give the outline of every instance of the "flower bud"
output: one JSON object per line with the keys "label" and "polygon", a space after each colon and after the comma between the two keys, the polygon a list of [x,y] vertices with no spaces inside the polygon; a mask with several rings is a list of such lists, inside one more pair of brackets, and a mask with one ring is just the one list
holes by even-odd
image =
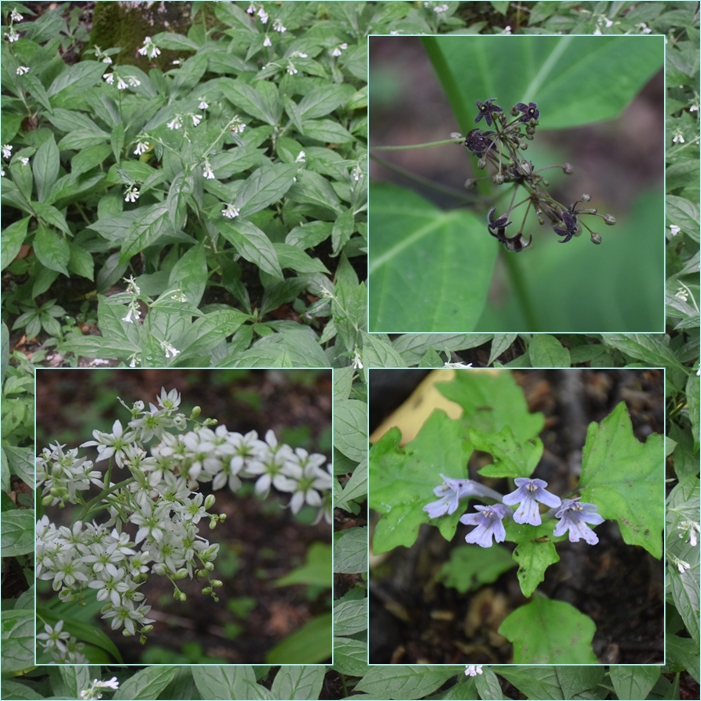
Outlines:
{"label": "flower bud", "polygon": [[474,189],[474,188],[476,184],[476,179],[472,178],[468,178],[465,182],[464,185],[465,189],[469,190]]}
{"label": "flower bud", "polygon": [[197,406],[195,406],[192,410],[190,417],[190,419],[194,419],[198,417],[200,415],[201,411],[201,407]]}
{"label": "flower bud", "polygon": [[184,602],[186,601],[187,597],[187,595],[183,592],[177,589],[174,593],[174,598],[179,601]]}
{"label": "flower bud", "polygon": [[450,135],[450,138],[453,139],[458,139],[463,140],[464,138],[460,133],[456,132],[452,132]]}
{"label": "flower bud", "polygon": [[528,148],[528,144],[524,142],[520,142],[519,146],[521,150],[525,150],[524,151]]}
{"label": "flower bud", "polygon": [[592,243],[597,244],[601,244],[602,240],[600,235],[599,234],[595,232],[591,232],[591,239]]}
{"label": "flower bud", "polygon": [[188,576],[188,573],[186,568],[182,568],[178,570],[173,574],[173,580],[178,580],[183,579]]}
{"label": "flower bud", "polygon": [[531,162],[525,161],[524,162],[520,164],[520,170],[522,174],[526,175],[530,175],[533,171],[533,165]]}
{"label": "flower bud", "polygon": [[591,196],[588,194],[582,194],[581,198],[580,199],[581,202],[588,202],[591,200]]}
{"label": "flower bud", "polygon": [[610,214],[606,214],[602,216],[602,217],[604,221],[607,225],[613,225],[617,222],[614,216]]}
{"label": "flower bud", "polygon": [[202,594],[207,595],[209,595],[212,591],[211,587],[206,587],[202,589]]}
{"label": "flower bud", "polygon": [[572,174],[574,169],[570,163],[566,163],[562,166],[564,174]]}
{"label": "flower bud", "polygon": [[499,185],[503,184],[504,180],[504,175],[501,173],[497,173],[492,177],[492,181],[496,184]]}
{"label": "flower bud", "polygon": [[148,633],[152,631],[153,629],[153,625],[149,624],[144,626],[143,626],[140,631],[140,633]]}
{"label": "flower bud", "polygon": [[131,637],[133,634],[125,628],[122,632],[122,635],[125,637]]}
{"label": "flower bud", "polygon": [[52,495],[48,495],[42,498],[42,505],[44,506],[48,506],[52,503],[53,499]]}
{"label": "flower bud", "polygon": [[217,588],[219,588],[223,586],[223,582],[221,580],[213,579],[211,582],[212,587]]}
{"label": "flower bud", "polygon": [[211,494],[206,497],[204,504],[206,510],[208,510],[212,507],[216,500],[215,495]]}
{"label": "flower bud", "polygon": [[482,158],[478,160],[477,167],[480,169],[484,169],[486,166],[486,159]]}

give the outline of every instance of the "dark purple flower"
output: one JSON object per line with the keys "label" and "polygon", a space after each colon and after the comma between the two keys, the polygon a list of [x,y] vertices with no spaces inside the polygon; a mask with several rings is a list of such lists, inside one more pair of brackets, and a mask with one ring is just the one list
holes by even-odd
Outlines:
{"label": "dark purple flower", "polygon": [[508,219],[508,215],[503,215],[495,220],[494,215],[496,208],[494,207],[489,210],[488,215],[488,227],[490,230],[495,229],[505,229],[511,223]]}
{"label": "dark purple flower", "polygon": [[465,538],[466,542],[478,544],[481,547],[486,548],[492,546],[492,536],[495,542],[503,542],[506,535],[502,520],[511,510],[501,504],[494,504],[489,506],[474,506],[480,513],[465,514],[460,518],[460,522],[467,525],[475,525],[476,527]]}
{"label": "dark purple flower", "polygon": [[489,233],[505,246],[507,250],[519,252],[529,246],[532,240],[531,236],[527,242],[521,232],[510,238],[505,235],[505,229],[511,223],[508,219],[508,215],[503,215],[495,220],[494,215],[496,208],[491,208],[488,214],[488,227]]}
{"label": "dark purple flower", "polygon": [[576,233],[578,226],[578,222],[576,214],[574,210],[575,204],[568,210],[560,212],[561,222],[553,227],[553,230],[560,236],[564,236],[565,238],[558,242],[563,243],[568,242]]}
{"label": "dark purple flower", "polygon": [[484,116],[484,118],[488,126],[492,126],[492,113],[499,113],[503,112],[502,108],[497,105],[493,105],[492,102],[498,98],[489,98],[483,103],[477,100],[475,103],[479,111],[477,116],[474,121],[474,123],[478,123]]}
{"label": "dark purple flower", "polygon": [[562,536],[569,530],[569,542],[578,542],[581,538],[591,545],[598,544],[598,536],[585,524],[589,523],[596,525],[604,522],[603,517],[596,512],[598,507],[594,504],[579,502],[580,497],[573,499],[566,499],[562,501],[562,507],[556,513],[556,517],[560,519],[554,531],[555,536]]}
{"label": "dark purple flower", "polygon": [[483,132],[478,129],[473,129],[466,135],[464,143],[467,149],[480,158],[493,146],[494,142],[493,137],[495,132]]}
{"label": "dark purple flower", "polygon": [[515,109],[522,113],[522,116],[519,120],[519,122],[526,123],[532,120],[537,121],[539,117],[539,111],[535,102],[531,102],[527,105],[520,102],[515,105]]}
{"label": "dark purple flower", "polygon": [[510,505],[521,504],[514,515],[515,522],[521,524],[527,523],[536,526],[542,524],[537,501],[554,508],[560,506],[561,502],[560,498],[546,491],[547,482],[540,479],[517,478],[513,480],[519,489],[503,497],[503,503]]}

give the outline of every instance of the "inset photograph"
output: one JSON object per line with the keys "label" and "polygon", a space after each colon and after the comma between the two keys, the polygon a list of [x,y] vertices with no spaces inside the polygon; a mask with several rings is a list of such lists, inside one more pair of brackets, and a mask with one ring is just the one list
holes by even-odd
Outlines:
{"label": "inset photograph", "polygon": [[386,333],[433,332],[664,332],[664,205],[665,131],[664,94],[664,36],[468,36],[388,37],[369,37],[369,124],[371,167],[369,238],[369,330]]}
{"label": "inset photograph", "polygon": [[332,662],[332,485],[331,474],[332,377],[330,371],[298,370],[39,369],[36,373],[37,482],[36,569],[37,664],[307,664]]}
{"label": "inset photograph", "polygon": [[643,369],[469,370],[370,370],[370,425],[369,500],[372,522],[369,596],[369,664],[523,665],[664,664],[665,585],[662,557],[665,516],[664,371]]}

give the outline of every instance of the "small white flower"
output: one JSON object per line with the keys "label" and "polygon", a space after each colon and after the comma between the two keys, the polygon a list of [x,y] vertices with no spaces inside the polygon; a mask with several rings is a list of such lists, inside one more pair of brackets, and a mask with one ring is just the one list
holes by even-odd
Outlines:
{"label": "small white flower", "polygon": [[246,126],[246,124],[242,122],[241,118],[237,115],[229,122],[230,130],[234,133],[239,133],[239,134],[243,132]]}
{"label": "small white flower", "polygon": [[669,227],[671,236],[676,236],[681,230],[679,226],[674,225],[670,225]]}
{"label": "small white flower", "polygon": [[284,33],[286,30],[282,23],[280,19],[275,19],[272,25],[272,29],[281,33]]}
{"label": "small white flower", "polygon": [[641,33],[645,34],[649,34],[653,31],[644,23],[639,23],[634,26],[639,29]]}
{"label": "small white flower", "polygon": [[198,109],[203,110],[205,110],[209,108],[209,106],[207,102],[206,102],[204,98],[200,98],[200,102],[198,106]]}
{"label": "small white flower", "polygon": [[0,177],[4,177],[5,176],[5,172],[4,169],[0,168]]}
{"label": "small white flower", "polygon": [[19,35],[11,26],[9,32],[4,32],[4,36],[10,44],[16,41],[21,37]]}
{"label": "small white flower", "polygon": [[454,368],[458,369],[467,368],[471,368],[473,364],[469,363],[465,364],[466,363],[454,362],[456,363],[449,362],[445,362],[443,367],[446,368]]}
{"label": "small white flower", "polygon": [[688,300],[688,295],[687,291],[683,288],[678,288],[680,289],[676,292],[675,297],[685,302]]}
{"label": "small white flower", "polygon": [[126,82],[120,77],[118,77],[118,79],[117,86],[118,90],[125,90],[128,86]]}
{"label": "small white flower", "polygon": [[594,35],[601,35],[602,33],[599,27],[597,26],[594,31],[593,34]]}
{"label": "small white flower", "polygon": [[30,68],[26,66],[19,66],[16,70],[16,74],[20,76],[25,74],[29,72]]}
{"label": "small white flower", "polygon": [[482,670],[483,665],[467,665],[465,671],[465,675],[473,677],[479,674],[483,674],[483,668]]}
{"label": "small white flower", "polygon": [[212,170],[211,166],[208,160],[205,161],[205,162],[203,174],[206,179],[215,179],[216,177]]}
{"label": "small white flower", "polygon": [[332,50],[331,54],[332,56],[337,57],[341,55],[343,51],[345,51],[348,47],[347,43],[342,43],[342,44]]}
{"label": "small white flower", "polygon": [[181,60],[177,59],[176,59],[171,62],[172,64],[177,66],[181,64]]}
{"label": "small white flower", "polygon": [[160,50],[153,42],[150,37],[145,37],[144,44],[137,52],[141,55],[145,55],[152,59],[161,54]]}
{"label": "small white flower", "polygon": [[130,186],[125,195],[125,201],[130,202],[134,202],[139,199],[140,194],[138,189],[135,185]]}
{"label": "small white flower", "polygon": [[239,216],[239,209],[235,207],[231,204],[227,204],[225,208],[221,212],[224,217],[231,219],[235,218]]}
{"label": "small white flower", "polygon": [[433,8],[435,13],[438,14],[444,13],[448,11],[449,7],[447,4],[443,4],[437,6]]}
{"label": "small white flower", "polygon": [[287,72],[288,74],[293,75],[298,73],[298,71],[292,63],[291,61],[288,61]]}
{"label": "small white flower", "polygon": [[87,689],[80,691],[80,699],[101,699],[102,695],[97,691],[100,689],[105,689],[118,690],[119,684],[116,677],[114,677],[107,681],[102,681],[95,679]]}
{"label": "small white flower", "polygon": [[511,28],[511,27],[507,25],[503,30],[503,34],[509,35],[512,33]]}
{"label": "small white flower", "polygon": [[23,19],[23,15],[20,14],[16,9],[17,8],[13,8],[10,15],[10,19],[14,22],[21,22]]}
{"label": "small white flower", "polygon": [[266,34],[263,45],[265,47],[269,47],[273,44],[272,43],[268,35]]}
{"label": "small white flower", "polygon": [[182,119],[180,115],[177,115],[172,121],[167,124],[167,128],[171,130],[178,129],[182,128]]}
{"label": "small white flower", "polygon": [[253,3],[246,9],[247,14],[252,15],[254,15],[256,11],[254,4]]}
{"label": "small white flower", "polygon": [[302,163],[306,162],[306,155],[304,151],[300,151],[295,160],[295,162]]}
{"label": "small white flower", "polygon": [[363,365],[359,351],[356,349],[354,352],[353,362],[352,363],[352,367],[355,369],[363,369]]}
{"label": "small white flower", "polygon": [[12,154],[11,152],[13,148],[14,147],[10,144],[4,144],[2,147],[2,157],[6,159],[10,159]]}
{"label": "small white flower", "polygon": [[140,85],[140,81],[136,78],[130,75],[127,79],[128,84],[132,87],[136,87]]}
{"label": "small white flower", "polygon": [[112,85],[114,82],[114,74],[112,73],[107,73],[102,75],[103,79],[109,84]]}
{"label": "small white flower", "polygon": [[113,63],[111,58],[109,56],[105,56],[107,57],[102,58],[102,62],[109,65]]}
{"label": "small white flower", "polygon": [[675,135],[672,140],[673,143],[685,143],[684,137],[681,131],[677,131]]}
{"label": "small white flower", "polygon": [[676,563],[679,571],[682,574],[691,567],[690,564],[680,559],[678,559]]}
{"label": "small white flower", "polygon": [[202,119],[202,115],[198,114],[190,114],[193,124],[195,127],[199,125]]}
{"label": "small white flower", "polygon": [[265,24],[268,22],[269,16],[266,12],[262,6],[258,11],[258,15],[262,23]]}
{"label": "small white flower", "polygon": [[19,160],[21,164],[21,165],[26,166],[29,164],[29,158],[27,157],[20,157]]}
{"label": "small white flower", "polygon": [[141,155],[147,151],[149,147],[149,143],[146,141],[142,141],[140,140],[137,144],[135,151],[134,149],[134,154],[137,155]]}

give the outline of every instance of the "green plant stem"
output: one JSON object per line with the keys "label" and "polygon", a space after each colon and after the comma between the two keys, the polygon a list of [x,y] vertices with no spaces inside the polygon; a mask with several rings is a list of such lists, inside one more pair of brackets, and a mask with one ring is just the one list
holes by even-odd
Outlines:
{"label": "green plant stem", "polygon": [[[108,488],[104,489],[100,494],[90,501],[80,513],[76,520],[84,521],[91,513],[94,505],[101,501],[110,494],[135,481],[134,478],[128,478],[120,482],[115,484]],[[109,470],[105,482],[109,484]],[[107,507],[102,507],[95,511],[99,511]]]}
{"label": "green plant stem", "polygon": [[528,324],[530,332],[539,332],[540,328],[532,301],[531,296],[519,264],[514,254],[510,254],[501,250],[500,254],[506,266],[507,274],[514,290],[518,304]]}
{"label": "green plant stem", "polygon": [[401,146],[371,146],[370,150],[394,151],[398,151],[415,149],[431,147],[441,145],[458,143],[462,143],[463,139],[462,137],[458,138],[453,138],[439,141],[420,144]]}

